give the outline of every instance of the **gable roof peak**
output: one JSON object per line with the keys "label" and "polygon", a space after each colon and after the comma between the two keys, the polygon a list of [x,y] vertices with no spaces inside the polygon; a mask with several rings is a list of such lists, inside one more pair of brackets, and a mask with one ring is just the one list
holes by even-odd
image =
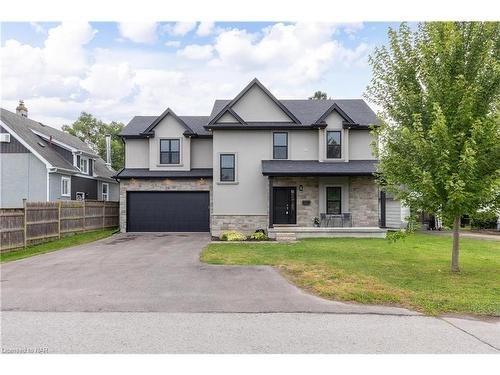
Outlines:
{"label": "gable roof peak", "polygon": [[154,120],[142,133],[142,134],[151,133],[154,129],[163,119],[169,115],[170,115],[180,123],[186,130],[186,134],[194,134],[194,131],[187,125],[185,121],[180,118],[169,106],[165,111]]}
{"label": "gable roof peak", "polygon": [[208,125],[212,125],[221,118],[223,114],[227,112],[227,110],[232,108],[232,106],[238,102],[253,86],[257,85],[293,122],[297,124],[301,124],[300,120],[279,100],[275,96],[256,78],[252,79],[238,95],[223,107],[221,111],[210,121]]}

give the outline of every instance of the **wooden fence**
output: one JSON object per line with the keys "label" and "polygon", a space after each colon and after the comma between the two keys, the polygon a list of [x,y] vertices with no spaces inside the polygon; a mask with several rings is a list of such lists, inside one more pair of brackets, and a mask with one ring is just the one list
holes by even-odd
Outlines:
{"label": "wooden fence", "polygon": [[38,243],[54,240],[66,235],[76,233],[115,227],[119,226],[119,202],[91,201],[57,201],[55,202],[25,202],[24,208],[0,209],[0,252]]}

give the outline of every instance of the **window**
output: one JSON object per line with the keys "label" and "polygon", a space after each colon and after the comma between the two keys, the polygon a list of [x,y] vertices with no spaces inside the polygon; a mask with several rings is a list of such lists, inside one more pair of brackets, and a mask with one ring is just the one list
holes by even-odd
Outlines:
{"label": "window", "polygon": [[70,196],[71,188],[71,184],[70,186],[71,180],[69,177],[61,177],[61,196],[66,196],[66,197]]}
{"label": "window", "polygon": [[328,131],[327,134],[327,158],[335,159],[336,158],[341,158],[341,132],[339,131]]}
{"label": "window", "polygon": [[102,200],[104,201],[108,201],[109,199],[109,184],[107,183],[102,183]]}
{"label": "window", "polygon": [[225,182],[234,182],[235,180],[235,155],[233,154],[221,154],[220,157],[220,181]]}
{"label": "window", "polygon": [[341,187],[327,187],[326,190],[326,200],[327,198],[326,206],[327,214],[341,214]]}
{"label": "window", "polygon": [[284,132],[276,132],[274,133],[273,134],[273,159],[287,159],[288,157],[288,133]]}
{"label": "window", "polygon": [[180,164],[180,139],[160,139],[160,164]]}
{"label": "window", "polygon": [[81,157],[80,158],[80,168],[79,168],[84,174],[88,174],[89,168],[89,162],[87,158]]}

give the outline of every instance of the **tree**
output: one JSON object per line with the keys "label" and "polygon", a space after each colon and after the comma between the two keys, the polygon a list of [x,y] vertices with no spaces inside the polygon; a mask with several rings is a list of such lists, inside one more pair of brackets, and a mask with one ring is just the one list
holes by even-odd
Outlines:
{"label": "tree", "polygon": [[112,168],[116,170],[123,168],[124,164],[124,146],[118,135],[124,127],[123,123],[113,122],[107,124],[102,121],[97,119],[92,115],[83,111],[77,120],[71,125],[63,125],[62,130],[76,136],[84,142],[95,152],[106,161],[106,155],[105,136],[110,133],[111,137],[111,154]]}
{"label": "tree", "polygon": [[328,99],[327,93],[325,92],[320,91],[316,91],[312,97],[309,97],[310,100],[324,100]]}
{"label": "tree", "polygon": [[397,31],[389,29],[389,47],[376,48],[369,58],[373,76],[365,94],[368,99],[381,107],[382,126],[374,131],[381,147],[374,149],[379,158],[378,180],[410,207],[441,215],[444,221],[453,225],[453,243],[451,269],[455,272],[459,272],[459,232],[460,216],[484,209],[499,209],[500,199],[500,23],[464,22],[431,22],[419,24],[414,32],[407,25],[402,23]]}

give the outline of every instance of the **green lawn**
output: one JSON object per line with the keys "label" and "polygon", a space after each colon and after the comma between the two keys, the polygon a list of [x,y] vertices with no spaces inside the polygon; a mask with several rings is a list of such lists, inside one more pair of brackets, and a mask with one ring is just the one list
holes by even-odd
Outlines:
{"label": "green lawn", "polygon": [[280,270],[285,277],[298,286],[325,298],[363,303],[384,304],[395,304],[433,314],[451,312],[500,316],[500,242],[462,238],[460,242],[460,273],[454,275],[450,270],[452,238],[415,234],[395,243],[382,239],[359,239],[349,238],[327,239],[308,239],[293,243],[210,244],[201,255],[202,261],[214,264],[271,265]]}
{"label": "green lawn", "polygon": [[57,240],[27,247],[0,254],[0,259],[2,263],[16,260],[32,256],[50,252],[74,246],[94,241],[111,236],[117,229],[104,229],[106,230],[101,230],[89,232],[67,236]]}

